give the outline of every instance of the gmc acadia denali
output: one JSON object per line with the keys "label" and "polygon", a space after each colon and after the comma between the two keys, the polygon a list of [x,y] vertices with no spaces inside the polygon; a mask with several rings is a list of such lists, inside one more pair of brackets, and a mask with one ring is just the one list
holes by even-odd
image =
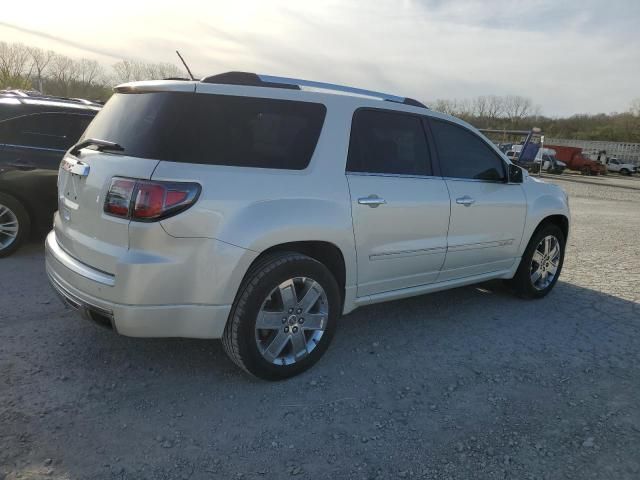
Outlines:
{"label": "gmc acadia denali", "polygon": [[496,279],[506,279],[520,297],[541,298],[553,288],[561,272],[569,223],[568,199],[561,189],[528,176],[473,127],[453,117],[434,112],[415,100],[356,88],[231,71],[196,81],[153,81],[122,84],[60,163],[58,205],[53,230],[46,239],[46,265],[50,282],[66,301],[88,317],[128,336],[222,338],[226,353],[245,371],[265,379],[284,379],[311,367],[327,349],[341,316],[360,306]]}

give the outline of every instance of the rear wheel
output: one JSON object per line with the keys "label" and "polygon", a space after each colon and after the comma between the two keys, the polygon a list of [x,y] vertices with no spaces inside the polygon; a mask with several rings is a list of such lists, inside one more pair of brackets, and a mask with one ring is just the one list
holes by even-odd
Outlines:
{"label": "rear wheel", "polygon": [[223,344],[226,352],[235,363],[249,373],[267,380],[275,380],[287,378],[302,372],[316,363],[328,347],[335,330],[341,302],[337,283],[330,271],[321,263],[307,256],[292,252],[284,252],[267,256],[256,264],[248,273],[234,303],[223,337]]}
{"label": "rear wheel", "polygon": [[8,194],[0,193],[0,257],[4,257],[9,255],[19,248],[24,241],[28,237],[30,229],[30,219],[26,210],[18,200]]}
{"label": "rear wheel", "polygon": [[514,278],[509,282],[517,295],[526,298],[541,298],[547,295],[555,286],[563,266],[565,246],[565,237],[562,231],[558,226],[549,223],[539,228],[532,237],[526,249]]}

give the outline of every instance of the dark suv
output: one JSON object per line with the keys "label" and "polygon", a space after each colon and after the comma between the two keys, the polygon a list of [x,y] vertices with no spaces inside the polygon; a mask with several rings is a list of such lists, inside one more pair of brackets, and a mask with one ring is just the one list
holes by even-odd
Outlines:
{"label": "dark suv", "polygon": [[0,257],[8,255],[17,249],[32,233],[39,234],[51,229],[53,212],[57,211],[57,192],[56,179],[60,162],[64,154],[78,139],[101,107],[98,103],[85,100],[45,96],[32,92],[12,91],[0,91]]}

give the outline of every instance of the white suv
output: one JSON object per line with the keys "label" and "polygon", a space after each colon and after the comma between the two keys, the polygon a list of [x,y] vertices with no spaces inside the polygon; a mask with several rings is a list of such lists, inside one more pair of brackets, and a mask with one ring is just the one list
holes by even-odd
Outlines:
{"label": "white suv", "polygon": [[328,347],[339,317],[361,306],[499,278],[508,280],[520,296],[541,298],[553,288],[560,274],[569,226],[568,200],[561,188],[534,179],[513,164],[477,130],[458,119],[429,110],[416,101],[382,93],[299,80],[233,72],[193,81],[157,81],[122,84],[89,126],[81,140],[63,159],[59,173],[59,210],[46,243],[46,266],[51,283],[64,299],[88,317],[128,336],[222,338],[227,354],[245,371],[266,379],[288,378],[315,363]]}

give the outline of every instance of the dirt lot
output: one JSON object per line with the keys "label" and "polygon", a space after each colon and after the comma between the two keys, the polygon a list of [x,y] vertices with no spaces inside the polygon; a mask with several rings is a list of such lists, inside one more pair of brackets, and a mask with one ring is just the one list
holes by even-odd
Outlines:
{"label": "dirt lot", "polygon": [[33,245],[0,263],[0,479],[32,478],[73,479],[169,479],[344,478],[523,479],[640,479],[640,190],[557,180],[570,193],[574,222],[564,271],[554,292],[543,301],[529,302],[515,299],[497,282],[360,309],[342,320],[332,347],[314,369],[288,382],[267,383],[249,378],[231,364],[218,341],[129,339],[85,322],[63,308],[46,285],[41,245]]}

